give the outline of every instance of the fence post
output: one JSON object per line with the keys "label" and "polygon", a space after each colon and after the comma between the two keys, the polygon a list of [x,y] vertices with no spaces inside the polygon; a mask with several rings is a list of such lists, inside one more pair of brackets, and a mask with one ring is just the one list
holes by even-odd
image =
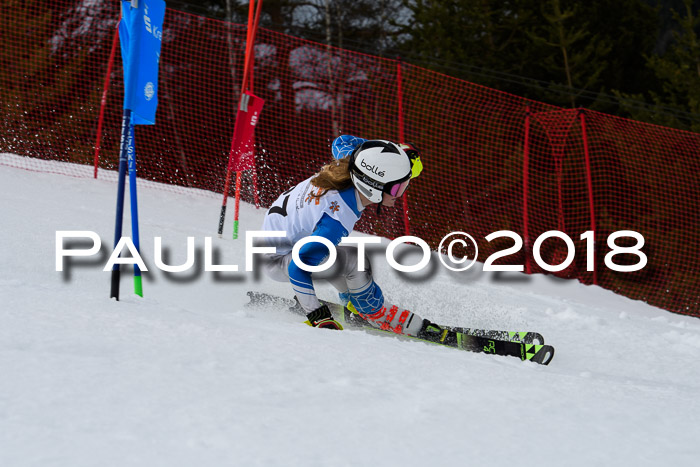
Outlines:
{"label": "fence post", "polygon": [[[116,48],[119,36],[119,31],[118,26],[115,29],[110,55],[108,62],[108,66],[105,78],[101,100],[100,110],[99,114],[95,147],[94,168],[94,178],[96,179],[98,174],[99,158],[103,123],[105,110],[107,101],[107,97],[110,79],[116,52]],[[117,26],[121,20],[121,12],[120,14],[120,20],[117,22]]]}
{"label": "fence post", "polygon": [[587,134],[585,123],[584,109],[579,109],[579,115],[581,126],[585,160],[588,195],[590,220],[590,225],[593,232],[593,284],[598,285],[597,275],[596,226],[595,219],[594,204],[590,158]]}
{"label": "fence post", "polygon": [[523,229],[525,260],[525,270],[528,275],[532,273],[530,258],[531,248],[531,244],[529,236],[528,201],[529,169],[529,143],[530,117],[531,113],[529,103],[526,108],[524,128],[523,161]]}
{"label": "fence post", "polygon": [[[396,61],[397,69],[397,92],[398,114],[398,129],[399,143],[404,143],[404,130],[403,107],[402,76],[402,62],[400,57],[397,57]],[[404,192],[402,196],[402,202],[404,210],[404,231],[406,236],[410,236],[410,222],[408,212],[408,205],[407,192]]]}

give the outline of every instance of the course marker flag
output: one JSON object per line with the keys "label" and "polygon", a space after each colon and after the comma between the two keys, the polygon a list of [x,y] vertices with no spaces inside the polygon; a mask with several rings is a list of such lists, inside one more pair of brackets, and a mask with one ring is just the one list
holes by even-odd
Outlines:
{"label": "course marker flag", "polygon": [[[124,107],[121,134],[117,201],[114,244],[116,248],[122,236],[123,212],[126,173],[128,168],[130,179],[130,195],[132,218],[132,231],[133,241],[138,250],[139,245],[137,200],[136,193],[136,167],[135,138],[133,125],[143,124],[154,125],[157,106],[158,72],[162,34],[162,27],[165,14],[165,2],[161,0],[122,0],[122,18],[119,25],[119,32],[124,72]],[[120,264],[115,262],[112,271],[110,297],[119,300]],[[135,293],[142,296],[141,273],[137,265],[134,265],[134,281]]]}

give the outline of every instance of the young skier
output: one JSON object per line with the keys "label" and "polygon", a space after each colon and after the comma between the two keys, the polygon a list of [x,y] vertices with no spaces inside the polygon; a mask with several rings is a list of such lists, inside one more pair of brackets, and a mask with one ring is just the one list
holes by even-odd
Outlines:
{"label": "young skier", "polygon": [[[338,291],[341,299],[353,316],[358,316],[374,327],[441,342],[454,338],[454,332],[441,328],[411,312],[386,305],[382,291],[373,278],[369,261],[365,258],[365,271],[359,271],[357,247],[339,244],[352,230],[365,208],[376,204],[378,213],[381,206],[392,207],[408,188],[410,181],[420,173],[422,166],[418,151],[411,144],[399,144],[382,140],[370,140],[344,135],[334,140],[333,149],[334,161],[322,167],[318,173],[285,192],[274,202],[264,219],[263,229],[267,231],[286,231],[286,237],[265,239],[268,246],[276,246],[276,254],[265,254],[264,271],[274,280],[291,283],[299,305],[305,310],[310,326],[342,330],[341,324],[334,320],[328,306],[321,303],[316,296],[313,281],[324,276],[303,270],[292,260],[292,250],[296,242],[308,236],[325,238],[335,246],[337,254],[334,276],[325,277]],[[304,244],[299,251],[299,257],[305,265],[314,266],[321,264],[329,254],[329,248],[317,241]]]}

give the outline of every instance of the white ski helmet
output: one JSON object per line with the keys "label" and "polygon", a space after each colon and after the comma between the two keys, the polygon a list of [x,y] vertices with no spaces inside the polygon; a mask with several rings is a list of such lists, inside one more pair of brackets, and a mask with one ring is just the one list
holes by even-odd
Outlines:
{"label": "white ski helmet", "polygon": [[353,185],[372,203],[382,203],[384,192],[396,197],[401,196],[405,191],[411,178],[412,172],[412,163],[406,152],[394,143],[382,140],[368,140],[359,145],[350,156],[349,168]]}

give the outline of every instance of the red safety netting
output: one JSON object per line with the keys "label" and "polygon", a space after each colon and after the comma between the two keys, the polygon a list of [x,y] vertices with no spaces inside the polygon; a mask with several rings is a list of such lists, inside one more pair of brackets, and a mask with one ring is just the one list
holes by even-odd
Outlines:
{"label": "red safety netting", "polygon": [[[494,264],[521,264],[529,272],[544,272],[532,257],[535,240],[547,230],[565,231],[577,247],[573,264],[556,274],[598,285],[672,311],[700,316],[700,135],[647,124],[585,110],[568,110],[507,94],[407,64],[330,47],[262,29],[256,37],[253,93],[266,100],[256,131],[256,181],[261,205],[268,206],[282,191],[310,175],[331,158],[330,143],[339,134],[399,140],[401,133],[422,150],[425,170],[408,191],[407,205],[378,217],[369,211],[357,228],[391,238],[410,232],[436,248],[444,235],[458,230],[470,233],[478,241],[479,261],[514,244],[512,239],[484,240],[492,231],[511,230],[523,237],[524,247]],[[93,176],[94,159],[99,156],[99,178],[113,177],[118,161],[123,92],[121,60],[115,32],[119,16],[119,1],[26,1],[0,10],[0,109],[3,127],[0,137],[0,151],[26,157],[0,157],[0,163],[79,176]],[[199,188],[219,197],[223,189],[243,70],[246,29],[242,26],[170,10],[166,12],[160,68],[157,125],[136,127],[139,178],[164,183],[171,189]],[[644,236],[648,265],[636,273],[613,272],[604,264],[608,235],[621,230],[636,230]],[[541,257],[550,264],[560,264],[568,253],[563,240],[549,239],[540,246]],[[588,242],[579,238],[587,230],[595,230],[594,272],[587,271]],[[245,172],[242,199],[253,203],[253,173]],[[635,254],[616,255],[617,264],[630,265],[639,261]],[[620,246],[634,246],[633,238],[619,239]],[[212,232],[217,228],[218,212],[212,212]],[[100,150],[95,150],[101,113]],[[403,207],[408,211],[409,226],[405,224]],[[47,165],[45,161],[74,162]],[[102,107],[106,81],[108,93]]]}

